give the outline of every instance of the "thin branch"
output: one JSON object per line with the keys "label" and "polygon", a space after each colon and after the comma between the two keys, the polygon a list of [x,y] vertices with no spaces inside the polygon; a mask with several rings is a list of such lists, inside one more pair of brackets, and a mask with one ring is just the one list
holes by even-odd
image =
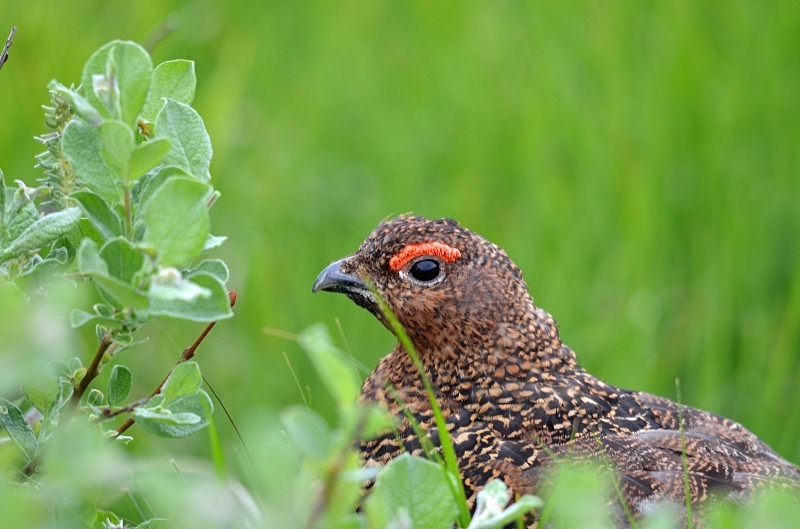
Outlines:
{"label": "thin branch", "polygon": [[87,370],[73,394],[71,398],[71,404],[73,408],[77,407],[81,398],[90,384],[97,376],[99,372],[98,368],[104,356],[109,350],[113,350],[114,343],[112,339],[110,331],[106,331],[100,342],[97,350]]}
{"label": "thin branch", "polygon": [[[176,366],[191,359],[195,356],[196,350],[217,322],[215,321],[208,324],[192,345],[184,349],[180,357],[176,363]],[[118,437],[130,428],[136,421],[130,416],[117,430],[114,438]],[[149,398],[159,394],[172,372],[172,368],[151,394]],[[236,304],[237,295],[236,291],[233,290],[229,292],[230,307],[232,307]]]}
{"label": "thin branch", "polygon": [[111,408],[102,408],[102,414],[95,419],[95,422],[104,421],[115,417],[121,414],[130,412],[142,405],[147,403],[152,397],[147,397],[134,401],[123,407],[113,411]]}
{"label": "thin branch", "polygon": [[0,55],[0,69],[5,63],[9,57],[8,51],[12,44],[14,36],[17,30],[15,26],[11,28],[10,34],[4,45],[2,52]]}

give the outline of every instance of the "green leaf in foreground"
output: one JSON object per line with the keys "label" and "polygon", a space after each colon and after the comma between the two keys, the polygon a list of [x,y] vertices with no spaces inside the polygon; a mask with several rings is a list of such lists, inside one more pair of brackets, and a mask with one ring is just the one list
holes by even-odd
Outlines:
{"label": "green leaf in foreground", "polygon": [[21,410],[14,404],[6,399],[0,398],[0,422],[6,430],[11,438],[18,445],[28,461],[34,456],[36,450],[37,442],[35,434],[26,420]]}
{"label": "green leaf in foreground", "polygon": [[316,324],[300,333],[299,343],[306,352],[313,364],[317,373],[322,379],[330,393],[336,401],[339,410],[346,410],[353,406],[360,390],[360,381],[353,367],[346,361],[343,353],[334,346],[324,325]]}
{"label": "green leaf in foreground", "polygon": [[383,527],[392,522],[399,523],[405,522],[404,526],[417,528],[444,529],[452,528],[458,509],[447,483],[447,475],[441,466],[428,460],[404,455],[396,458],[379,473],[372,491],[366,502],[367,515],[374,526]]}

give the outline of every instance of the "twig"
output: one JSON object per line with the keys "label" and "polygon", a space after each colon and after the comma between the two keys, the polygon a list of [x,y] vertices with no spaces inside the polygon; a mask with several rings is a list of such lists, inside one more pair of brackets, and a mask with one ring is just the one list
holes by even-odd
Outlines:
{"label": "twig", "polygon": [[111,407],[102,409],[102,414],[95,419],[95,423],[113,418],[123,413],[131,412],[138,407],[148,402],[152,397],[146,397],[135,401],[123,407],[112,411]]}
{"label": "twig", "polygon": [[[208,324],[192,345],[184,349],[180,357],[176,363],[176,366],[193,358],[199,346],[217,322],[215,321]],[[131,416],[117,429],[115,438],[121,435],[136,422]],[[172,368],[151,394],[149,398],[151,398],[159,393],[168,379],[172,372]],[[229,292],[230,307],[234,307],[237,297],[237,293],[233,290]]]}
{"label": "twig", "polygon": [[9,37],[6,41],[1,54],[0,55],[0,70],[8,59],[9,55],[8,51],[12,44],[13,39],[15,34],[17,30],[16,26],[11,28]]}
{"label": "twig", "polygon": [[110,331],[106,331],[100,342],[97,350],[86,372],[71,397],[71,404],[73,408],[77,407],[81,398],[92,381],[99,374],[98,367],[105,354],[111,349],[114,344]]}

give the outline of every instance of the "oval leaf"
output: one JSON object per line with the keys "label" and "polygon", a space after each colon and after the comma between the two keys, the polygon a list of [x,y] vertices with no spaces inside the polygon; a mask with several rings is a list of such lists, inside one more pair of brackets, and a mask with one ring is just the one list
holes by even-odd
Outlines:
{"label": "oval leaf", "polygon": [[27,228],[5,248],[0,251],[0,262],[17,257],[29,251],[37,249],[50,243],[63,236],[76,227],[81,217],[81,209],[73,207],[41,217]]}
{"label": "oval leaf", "polygon": [[133,182],[161,163],[171,146],[169,140],[162,138],[148,141],[137,146],[133,151],[130,162],[129,171],[127,178],[129,182]]}
{"label": "oval leaf", "polygon": [[194,176],[206,181],[210,179],[209,167],[212,154],[211,142],[200,115],[188,105],[171,100],[167,100],[156,119],[156,137],[168,139],[172,146],[165,159],[165,163],[181,168]]}
{"label": "oval leaf", "polygon": [[134,417],[146,429],[151,432],[164,437],[179,438],[188,436],[205,427],[210,423],[213,412],[213,405],[210,398],[204,390],[199,390],[194,394],[183,397],[169,406],[167,410],[151,410],[140,407],[135,410]]}
{"label": "oval leaf", "polygon": [[117,186],[115,178],[106,166],[102,156],[99,136],[97,127],[81,119],[73,118],[64,129],[61,142],[62,150],[73,166],[76,179],[87,186],[108,201],[113,203],[120,200],[120,190]]}
{"label": "oval leaf", "polygon": [[153,246],[158,253],[160,264],[178,267],[186,265],[201,252],[209,231],[210,222],[206,205],[206,200],[212,191],[206,183],[184,177],[173,177],[158,188],[139,213],[139,217],[146,225],[144,241]]}
{"label": "oval leaf", "polygon": [[111,372],[108,385],[108,402],[110,406],[115,406],[125,401],[129,394],[132,384],[132,375],[130,370],[124,365],[115,365]]}
{"label": "oval leaf", "polygon": [[153,80],[149,96],[141,115],[148,120],[153,121],[163,106],[167,98],[186,104],[191,104],[194,98],[196,86],[196,75],[193,61],[183,60],[164,61],[156,67],[153,73]]}
{"label": "oval leaf", "polygon": [[82,76],[82,86],[87,100],[107,118],[118,119],[129,125],[133,126],[147,98],[152,80],[153,70],[152,62],[148,53],[136,43],[124,41],[113,41],[96,51],[86,63]]}
{"label": "oval leaf", "polygon": [[451,494],[444,469],[439,465],[428,460],[404,455],[394,459],[379,473],[372,491],[366,503],[367,512],[370,518],[378,521],[383,526],[393,520],[401,513],[408,517],[409,527],[449,529],[453,526],[458,510],[454,499]]}
{"label": "oval leaf", "polygon": [[199,365],[195,362],[184,362],[176,366],[170,374],[161,391],[164,399],[162,405],[167,406],[182,397],[196,393],[199,389],[202,382],[202,377]]}
{"label": "oval leaf", "polygon": [[94,193],[83,191],[72,193],[71,197],[78,201],[87,217],[102,235],[106,239],[110,239],[122,235],[122,226],[120,218],[100,196]]}
{"label": "oval leaf", "polygon": [[206,322],[215,321],[233,316],[230,306],[230,300],[224,284],[215,276],[205,273],[195,273],[188,279],[184,280],[207,292],[208,296],[198,297],[193,300],[171,299],[165,299],[151,289],[150,296],[150,305],[148,312],[153,315],[167,316],[191,321]]}
{"label": "oval leaf", "polygon": [[11,438],[16,443],[23,453],[28,461],[33,457],[36,450],[37,442],[35,434],[26,420],[21,410],[14,404],[6,399],[0,398],[0,422],[6,430]]}
{"label": "oval leaf", "polygon": [[98,135],[100,142],[103,159],[106,165],[113,177],[115,182],[119,180],[127,180],[131,159],[135,146],[135,141],[133,131],[123,123],[119,121],[105,121],[98,128]]}

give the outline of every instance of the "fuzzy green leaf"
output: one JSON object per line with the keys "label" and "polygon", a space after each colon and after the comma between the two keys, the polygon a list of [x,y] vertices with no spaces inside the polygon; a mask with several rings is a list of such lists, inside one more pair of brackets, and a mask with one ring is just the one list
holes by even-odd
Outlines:
{"label": "fuzzy green leaf", "polygon": [[78,270],[83,274],[92,275],[94,274],[108,276],[108,266],[100,256],[96,243],[89,239],[85,239],[82,243],[78,250],[77,259]]}
{"label": "fuzzy green leaf", "polygon": [[0,250],[0,262],[17,257],[25,253],[42,247],[63,236],[76,227],[81,217],[81,210],[77,208],[70,208],[55,212],[40,218],[30,225],[4,249]]}
{"label": "fuzzy green leaf", "polygon": [[165,103],[166,98],[188,105],[192,103],[195,94],[196,80],[194,62],[185,60],[164,61],[156,67],[153,73],[153,80],[149,96],[141,115],[148,120],[153,121]]}
{"label": "fuzzy green leaf", "polygon": [[190,174],[205,181],[210,179],[209,167],[212,154],[212,148],[210,139],[200,115],[188,105],[171,100],[167,100],[156,119],[156,138],[167,138],[172,146],[165,159],[165,163],[181,168]]}
{"label": "fuzzy green leaf", "polygon": [[6,188],[6,196],[5,233],[0,232],[0,243],[14,240],[32,224],[40,218],[39,213],[32,200],[27,199],[17,191]]}
{"label": "fuzzy green leaf", "polygon": [[63,152],[72,164],[76,179],[100,195],[106,200],[113,203],[119,201],[121,195],[114,176],[106,166],[103,158],[98,128],[82,119],[74,118],[68,123],[63,132],[61,143]]}
{"label": "fuzzy green leaf", "polygon": [[170,149],[171,145],[167,139],[160,138],[145,142],[137,146],[133,151],[130,161],[129,172],[127,176],[128,181],[132,182],[139,178],[162,162]]}
{"label": "fuzzy green leaf", "polygon": [[147,430],[159,436],[177,438],[186,437],[205,427],[210,423],[213,412],[213,405],[210,398],[206,392],[199,389],[196,393],[182,397],[167,407],[161,406],[157,408],[139,407],[134,411],[134,418]]}
{"label": "fuzzy green leaf", "polygon": [[163,299],[161,293],[151,291],[149,313],[153,315],[166,316],[193,321],[206,322],[215,321],[231,317],[233,314],[231,310],[229,297],[224,284],[216,277],[206,273],[197,273],[184,280],[209,293],[206,297],[198,297],[192,300],[179,299],[175,296],[171,299]]}
{"label": "fuzzy green leaf", "polygon": [[208,235],[210,222],[206,204],[206,200],[211,192],[210,185],[187,177],[172,177],[159,187],[142,207],[138,217],[147,225],[144,240],[157,251],[160,264],[178,267],[185,266],[200,253]]}
{"label": "fuzzy green leaf", "polygon": [[129,307],[136,309],[143,309],[147,307],[148,301],[145,293],[110,275],[108,263],[101,256],[96,244],[91,239],[84,239],[77,253],[78,270],[83,274],[91,276],[103,293],[119,308]]}
{"label": "fuzzy green leaf", "polygon": [[27,399],[43,416],[47,417],[52,407],[58,399],[60,388],[58,383],[55,378],[46,378],[35,382],[25,384],[24,391]]}
{"label": "fuzzy green leaf", "polygon": [[186,277],[189,278],[196,274],[203,273],[211,275],[217,278],[223,283],[227,283],[229,276],[229,270],[225,262],[219,259],[209,259],[201,262],[193,269],[186,273]]}
{"label": "fuzzy green leaf", "polygon": [[130,127],[119,121],[105,121],[98,128],[98,136],[100,143],[102,156],[106,166],[111,173],[115,181],[127,181],[132,154],[136,146],[133,132]]}
{"label": "fuzzy green leaf", "polygon": [[85,191],[77,191],[70,196],[77,201],[88,218],[106,240],[122,235],[122,226],[120,218],[111,208],[106,201],[97,194]]}
{"label": "fuzzy green leaf", "polygon": [[87,394],[86,402],[91,406],[101,406],[106,398],[101,391],[93,387]]}
{"label": "fuzzy green leaf", "polygon": [[136,249],[130,242],[125,239],[120,237],[108,241],[100,250],[99,255],[107,265],[108,275],[121,281],[128,284],[132,284],[135,276],[142,268],[145,262],[145,258],[141,250]]}
{"label": "fuzzy green leaf", "polygon": [[60,247],[51,252],[47,258],[39,260],[31,260],[31,264],[21,273],[17,275],[14,279],[15,284],[24,292],[31,292],[47,282],[59,271],[63,268],[68,259],[68,252],[66,248]]}
{"label": "fuzzy green leaf", "polygon": [[25,418],[21,410],[14,404],[6,399],[0,398],[0,422],[6,430],[11,438],[18,445],[28,461],[33,457],[36,451],[37,443],[36,436]]}
{"label": "fuzzy green leaf", "polygon": [[114,41],[101,48],[92,55],[85,65],[82,76],[82,86],[87,100],[106,118],[119,119],[128,125],[133,126],[147,98],[152,80],[153,68],[149,54],[140,46],[132,42]]}
{"label": "fuzzy green leaf", "polygon": [[135,416],[139,421],[143,420],[149,422],[160,423],[161,425],[180,426],[189,426],[199,423],[201,419],[199,415],[190,412],[174,413],[170,410],[166,408],[155,409],[141,408],[136,410]]}
{"label": "fuzzy green leaf", "polygon": [[162,406],[168,406],[182,397],[196,393],[199,389],[202,383],[202,375],[199,366],[196,362],[189,361],[177,365],[170,374],[161,391],[164,399]]}
{"label": "fuzzy green leaf", "polygon": [[367,513],[370,520],[377,522],[376,526],[384,526],[393,521],[399,521],[398,516],[404,517],[411,527],[420,528],[435,528],[448,529],[453,526],[458,510],[457,506],[451,494],[444,469],[439,465],[423,458],[412,457],[405,454],[393,460],[379,473],[372,491],[366,502]]}
{"label": "fuzzy green leaf", "polygon": [[132,384],[132,373],[125,365],[115,365],[112,369],[109,380],[107,392],[108,396],[108,405],[115,406],[124,402],[130,392]]}

